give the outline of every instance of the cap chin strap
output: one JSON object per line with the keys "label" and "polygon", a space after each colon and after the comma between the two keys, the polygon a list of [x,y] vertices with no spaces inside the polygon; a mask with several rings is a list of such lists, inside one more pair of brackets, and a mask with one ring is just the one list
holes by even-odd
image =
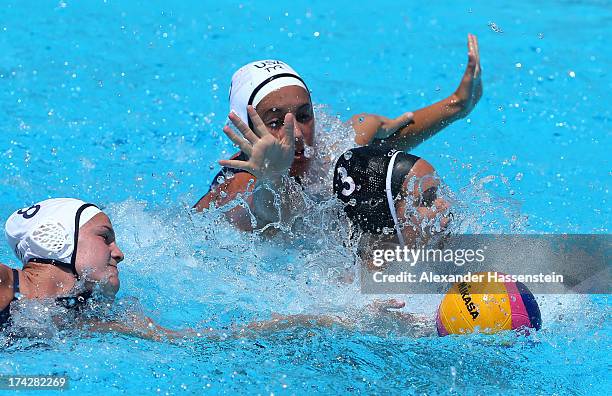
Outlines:
{"label": "cap chin strap", "polygon": [[74,275],[76,276],[77,280],[81,279],[76,271],[76,260],[78,243],[80,227],[80,219],[82,214],[84,210],[90,207],[98,207],[95,205],[90,203],[86,203],[79,208],[76,213],[75,218],[74,244],[73,252],[71,257],[70,266],[72,267]]}
{"label": "cap chin strap", "polygon": [[73,264],[60,261],[52,259],[34,258],[33,258],[29,260],[31,262],[43,264],[48,264],[56,266],[65,269],[69,271],[78,278],[78,274],[77,274],[75,266]]}
{"label": "cap chin strap", "polygon": [[385,188],[388,204],[389,209],[393,219],[395,228],[399,241],[401,248],[405,247],[405,241],[401,232],[394,203],[393,195],[391,186],[392,176],[394,166],[397,155],[400,154],[400,151],[396,151],[392,156],[387,169],[386,178]]}

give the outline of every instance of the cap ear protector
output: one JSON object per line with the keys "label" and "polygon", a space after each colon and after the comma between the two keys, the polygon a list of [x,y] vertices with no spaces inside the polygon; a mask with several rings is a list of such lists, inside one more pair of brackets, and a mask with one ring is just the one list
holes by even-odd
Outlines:
{"label": "cap ear protector", "polygon": [[19,259],[24,265],[30,261],[51,264],[69,269],[73,274],[77,275],[75,265],[79,228],[86,223],[97,214],[102,212],[95,205],[71,198],[59,198],[42,201],[30,207],[18,210],[11,215],[5,225],[5,233],[7,241]]}

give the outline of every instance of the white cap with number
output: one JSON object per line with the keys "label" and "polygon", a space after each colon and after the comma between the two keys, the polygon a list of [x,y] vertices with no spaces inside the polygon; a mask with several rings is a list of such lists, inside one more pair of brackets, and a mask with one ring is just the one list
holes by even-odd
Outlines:
{"label": "white cap with number", "polygon": [[58,262],[71,266],[73,270],[79,228],[101,211],[94,205],[74,198],[58,198],[42,201],[29,207],[18,210],[10,216],[5,225],[5,232],[8,243],[24,265],[33,259],[38,259],[42,262]]}

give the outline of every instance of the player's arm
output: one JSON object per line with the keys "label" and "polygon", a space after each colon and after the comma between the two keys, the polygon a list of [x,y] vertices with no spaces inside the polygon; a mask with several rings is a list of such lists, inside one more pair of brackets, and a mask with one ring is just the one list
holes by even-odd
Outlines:
{"label": "player's arm", "polygon": [[389,118],[379,115],[363,113],[354,115],[350,121],[356,133],[355,140],[357,144],[361,145],[386,143],[401,151],[409,151],[453,122],[466,116],[472,111],[482,95],[481,69],[479,55],[478,42],[476,36],[468,34],[468,63],[460,84],[456,91],[448,97],[427,107],[411,112],[405,113],[396,118]]}

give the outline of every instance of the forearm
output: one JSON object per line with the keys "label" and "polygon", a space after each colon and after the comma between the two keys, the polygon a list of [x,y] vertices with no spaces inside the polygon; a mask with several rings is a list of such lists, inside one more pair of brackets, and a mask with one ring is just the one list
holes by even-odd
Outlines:
{"label": "forearm", "polygon": [[258,228],[263,228],[269,224],[273,223],[286,222],[293,218],[300,210],[304,203],[302,191],[294,181],[288,177],[283,177],[278,179],[259,182],[252,194],[250,198],[250,207],[256,219]]}
{"label": "forearm", "polygon": [[136,320],[130,323],[119,322],[114,320],[108,321],[88,321],[81,324],[81,327],[95,333],[116,333],[140,338],[152,341],[162,341],[171,342],[204,337],[209,337],[211,338],[218,337],[213,329],[207,329],[196,331],[192,329],[174,330],[168,329],[156,324],[151,319],[147,318],[142,320]]}
{"label": "forearm", "polygon": [[113,321],[90,321],[83,323],[81,327],[95,333],[116,333],[145,339],[155,341],[159,341],[163,339],[164,334],[153,327],[151,328],[130,325],[112,320]]}
{"label": "forearm", "polygon": [[352,117],[351,123],[356,133],[355,142],[360,145],[385,143],[401,151],[411,150],[454,121],[464,117],[471,112],[481,98],[483,92],[478,44],[476,36],[468,33],[468,62],[459,86],[452,95],[445,99],[422,109],[404,114],[394,119],[372,114],[359,114]]}
{"label": "forearm", "polygon": [[348,328],[351,327],[351,323],[345,319],[337,316],[325,315],[303,314],[297,314],[293,315],[277,315],[270,320],[253,322],[236,330],[234,334],[235,338],[260,335],[265,333],[285,330],[299,327],[304,328],[309,328],[313,327],[322,328],[329,328],[337,326]]}
{"label": "forearm", "polygon": [[462,112],[463,106],[454,94],[443,100],[426,107],[413,112],[413,120],[408,124],[386,139],[373,141],[372,144],[386,143],[401,151],[408,151],[413,149],[421,143],[433,136],[438,132],[450,124],[463,116]]}

